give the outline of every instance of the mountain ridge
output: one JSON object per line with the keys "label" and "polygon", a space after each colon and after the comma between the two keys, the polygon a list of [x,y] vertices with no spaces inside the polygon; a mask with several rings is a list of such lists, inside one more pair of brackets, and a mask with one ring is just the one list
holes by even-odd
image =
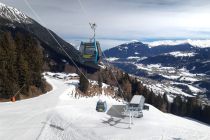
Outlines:
{"label": "mountain ridge", "polygon": [[156,47],[162,45],[167,45],[165,46],[170,45],[176,45],[185,44],[189,44],[195,47],[203,48],[207,48],[210,47],[210,40],[207,39],[203,40],[196,40],[188,39],[186,40],[161,40],[149,42],[144,42],[144,43],[149,45],[151,47]]}
{"label": "mountain ridge", "polygon": [[139,42],[149,46],[150,48],[160,46],[170,46],[174,45],[189,44],[195,47],[203,48],[207,48],[210,47],[210,39],[185,39],[181,40],[164,40],[148,41],[144,41],[134,40],[128,41],[122,44],[118,45],[119,46],[124,44],[128,44],[135,43]]}
{"label": "mountain ridge", "polygon": [[107,57],[112,57],[112,56],[125,58],[133,56],[138,56],[145,57],[158,55],[171,52],[174,51],[191,51],[191,50],[195,51],[201,49],[196,47],[195,47],[188,43],[176,45],[160,45],[155,47],[151,47],[147,44],[145,44],[141,42],[133,42],[129,43],[125,43],[109,49],[108,49],[103,52],[105,53]]}
{"label": "mountain ridge", "polygon": [[[72,64],[72,60],[79,65],[83,65],[81,63],[81,59],[80,52],[70,44],[57,35],[57,34],[43,26],[22,12],[18,10],[15,8],[8,6],[4,4],[0,4],[1,13],[0,16],[0,34],[1,34],[8,31],[13,33],[18,32],[27,32],[38,39],[40,42],[43,48],[45,48],[49,53],[49,51],[54,53],[51,53],[54,58],[62,60],[64,59],[68,61],[68,63]],[[63,51],[65,49],[66,53]]]}
{"label": "mountain ridge", "polygon": [[13,22],[15,21],[19,23],[23,23],[32,24],[33,21],[26,15],[22,12],[17,9],[10,6],[8,6],[2,3],[0,3],[0,16],[6,19],[8,19],[12,21]]}

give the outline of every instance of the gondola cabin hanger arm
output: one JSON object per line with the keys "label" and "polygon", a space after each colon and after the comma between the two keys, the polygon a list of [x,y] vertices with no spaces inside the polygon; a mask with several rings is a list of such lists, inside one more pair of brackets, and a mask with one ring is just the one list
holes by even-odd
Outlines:
{"label": "gondola cabin hanger arm", "polygon": [[101,51],[100,44],[97,40],[96,42],[96,27],[97,27],[96,23],[89,23],[90,26],[93,31],[93,37],[91,37],[89,42],[83,42],[83,41],[81,42],[79,51],[81,52],[82,58],[81,56],[83,64],[88,65],[97,66],[102,55]]}

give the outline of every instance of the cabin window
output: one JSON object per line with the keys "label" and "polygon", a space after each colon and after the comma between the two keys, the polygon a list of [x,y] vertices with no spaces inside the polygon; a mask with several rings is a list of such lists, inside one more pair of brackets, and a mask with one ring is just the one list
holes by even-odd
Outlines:
{"label": "cabin window", "polygon": [[85,50],[85,54],[94,55],[96,52],[94,47],[90,46],[86,46]]}

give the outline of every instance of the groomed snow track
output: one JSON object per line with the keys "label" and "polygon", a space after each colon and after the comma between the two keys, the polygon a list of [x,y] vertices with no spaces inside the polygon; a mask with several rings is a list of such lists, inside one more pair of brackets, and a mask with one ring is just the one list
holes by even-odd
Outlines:
{"label": "groomed snow track", "polygon": [[108,113],[112,106],[122,105],[122,102],[119,102],[109,96],[105,96],[108,105],[108,109],[107,113],[100,113],[95,111],[96,104],[99,98],[98,96],[90,97],[82,97],[78,98],[75,94],[75,87],[78,83],[78,80],[71,80],[67,82],[60,80],[47,77],[48,82],[52,83],[53,90],[50,92],[41,96],[12,103],[0,103],[0,140],[155,140],[159,139],[164,140],[210,140],[210,126],[188,119],[176,116],[171,114],[163,113],[149,104],[151,110],[147,111],[143,111],[144,117],[142,118],[134,118],[134,123],[131,129],[129,129],[129,118],[123,118],[116,116],[112,116]]}

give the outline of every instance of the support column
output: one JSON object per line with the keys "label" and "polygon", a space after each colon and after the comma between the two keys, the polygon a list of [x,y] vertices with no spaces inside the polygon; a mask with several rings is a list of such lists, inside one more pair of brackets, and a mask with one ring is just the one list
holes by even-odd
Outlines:
{"label": "support column", "polygon": [[131,114],[131,124],[133,124],[133,111]]}
{"label": "support column", "polygon": [[131,130],[131,111],[129,109],[129,127]]}

